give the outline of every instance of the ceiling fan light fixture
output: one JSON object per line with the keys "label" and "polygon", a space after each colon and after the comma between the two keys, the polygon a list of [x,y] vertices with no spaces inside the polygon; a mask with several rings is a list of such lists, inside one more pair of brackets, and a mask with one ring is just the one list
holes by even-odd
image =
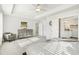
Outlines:
{"label": "ceiling fan light fixture", "polygon": [[37,12],[41,11],[41,7],[40,4],[37,4],[36,9]]}
{"label": "ceiling fan light fixture", "polygon": [[37,8],[36,11],[39,12],[40,10],[40,8]]}

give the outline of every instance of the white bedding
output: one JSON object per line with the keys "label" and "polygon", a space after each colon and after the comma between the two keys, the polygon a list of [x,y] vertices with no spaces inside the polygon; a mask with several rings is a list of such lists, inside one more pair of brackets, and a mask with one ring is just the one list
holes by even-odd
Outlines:
{"label": "white bedding", "polygon": [[3,56],[3,54],[9,55],[7,54],[12,55],[17,55],[18,54],[19,55],[26,51],[28,55],[79,55],[79,42],[61,42],[63,41],[59,42],[61,41],[57,42],[51,41],[48,42],[44,41],[40,41],[40,38],[36,37],[31,37],[33,38],[25,39],[21,39],[11,42],[5,42],[2,47],[0,51],[2,52],[0,52]]}
{"label": "white bedding", "polygon": [[16,42],[19,46],[23,48],[24,47],[31,44],[32,43],[36,42],[37,41],[41,39],[37,37],[30,37],[32,38],[28,38],[17,40]]}
{"label": "white bedding", "polygon": [[29,55],[79,55],[79,49],[78,51],[79,47],[77,47],[79,44],[79,42],[46,42],[48,43],[42,42],[40,42],[35,44],[31,46],[30,46],[26,49],[26,53],[27,51]]}
{"label": "white bedding", "polygon": [[79,45],[78,42],[53,42],[48,44],[43,48],[45,49],[52,53],[53,55],[57,55],[55,54],[60,55],[74,55],[79,54],[78,45]]}

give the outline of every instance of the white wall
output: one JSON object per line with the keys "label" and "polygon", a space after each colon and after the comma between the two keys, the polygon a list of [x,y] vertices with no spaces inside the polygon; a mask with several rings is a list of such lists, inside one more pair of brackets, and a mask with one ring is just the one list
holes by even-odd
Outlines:
{"label": "white wall", "polygon": [[78,15],[78,42],[79,40],[79,13]]}
{"label": "white wall", "polygon": [[[48,37],[48,39],[54,38],[58,38],[59,34],[59,18],[64,18],[72,16],[78,16],[79,14],[79,9],[78,8],[76,9],[72,9],[74,10],[70,9],[59,12],[55,14],[49,15],[45,17],[38,19],[40,20],[41,19],[40,23],[43,23],[44,27],[43,28],[44,34],[42,35],[46,35],[44,36]],[[49,24],[49,21],[52,20],[52,28],[51,26],[52,30],[52,35],[49,34],[51,34],[50,30],[51,31]]]}
{"label": "white wall", "polygon": [[3,16],[1,12],[0,15],[0,46],[2,43],[2,39],[3,27]]}
{"label": "white wall", "polygon": [[[58,27],[59,23],[58,25],[58,19],[55,19],[51,17],[45,17],[47,18],[43,18],[43,21],[39,22],[43,24],[43,36],[46,36],[47,39],[50,39],[58,37],[58,31],[59,33],[58,29],[59,31]],[[49,25],[49,22],[52,21],[52,26]]]}
{"label": "white wall", "polygon": [[17,33],[17,29],[19,28],[19,21],[18,23],[19,19],[17,17],[9,16],[4,16],[3,21],[3,32],[8,32]]}
{"label": "white wall", "polygon": [[34,26],[33,21],[32,21],[18,17],[6,15],[5,17],[4,15],[3,28],[3,32],[9,32],[17,34],[18,30],[18,29],[22,28],[20,26],[20,22],[23,21],[24,21],[28,22],[27,27],[29,29],[34,29]]}

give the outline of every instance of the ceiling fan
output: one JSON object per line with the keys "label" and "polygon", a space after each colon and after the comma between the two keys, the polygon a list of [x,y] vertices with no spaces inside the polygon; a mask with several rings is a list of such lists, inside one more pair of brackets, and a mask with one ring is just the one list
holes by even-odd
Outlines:
{"label": "ceiling fan", "polygon": [[37,4],[36,7],[36,9],[34,9],[38,12],[41,11],[41,7],[40,4]]}
{"label": "ceiling fan", "polygon": [[36,6],[35,11],[38,12],[45,10],[44,9],[44,8],[43,4],[36,4]]}

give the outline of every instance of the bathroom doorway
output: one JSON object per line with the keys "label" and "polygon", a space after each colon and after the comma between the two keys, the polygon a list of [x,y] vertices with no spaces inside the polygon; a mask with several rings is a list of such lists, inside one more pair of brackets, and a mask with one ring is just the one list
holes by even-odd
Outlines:
{"label": "bathroom doorway", "polygon": [[73,16],[71,17],[61,18],[59,21],[59,34],[60,38],[65,39],[67,39],[70,40],[68,39],[72,40],[73,39],[74,40],[78,40],[78,17],[77,16]]}

